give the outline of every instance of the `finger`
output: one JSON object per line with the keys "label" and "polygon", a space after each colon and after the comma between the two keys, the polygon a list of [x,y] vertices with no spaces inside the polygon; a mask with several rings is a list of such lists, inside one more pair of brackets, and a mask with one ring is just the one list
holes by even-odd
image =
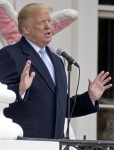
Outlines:
{"label": "finger", "polygon": [[35,76],[35,72],[32,72],[30,76],[31,80],[33,80]]}
{"label": "finger", "polygon": [[112,87],[112,84],[107,84],[109,85],[104,86],[104,90],[106,90]]}
{"label": "finger", "polygon": [[109,82],[112,78],[110,77],[106,78],[102,83],[104,85]]}
{"label": "finger", "polygon": [[21,82],[23,79],[23,83],[29,76],[29,71],[25,71],[27,72],[23,72],[21,75]]}
{"label": "finger", "polygon": [[29,71],[23,71],[21,75],[21,79],[25,78],[25,77],[29,76]]}
{"label": "finger", "polygon": [[104,71],[101,71],[97,76],[94,81],[96,80],[100,80],[104,73]]}
{"label": "finger", "polygon": [[109,74],[109,72],[107,72],[103,74],[99,80],[102,82],[103,82],[103,81]]}
{"label": "finger", "polygon": [[93,82],[89,79],[88,79],[90,87],[91,86]]}
{"label": "finger", "polygon": [[28,75],[29,75],[30,68],[31,64],[31,61],[29,59],[26,63],[22,73],[21,76],[23,78]]}
{"label": "finger", "polygon": [[30,70],[31,62],[32,61],[28,60],[27,61],[23,70],[23,72],[27,72],[25,71]]}

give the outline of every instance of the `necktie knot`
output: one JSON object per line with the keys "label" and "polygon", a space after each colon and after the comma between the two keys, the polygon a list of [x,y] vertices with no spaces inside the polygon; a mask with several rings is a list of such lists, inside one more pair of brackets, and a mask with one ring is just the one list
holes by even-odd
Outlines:
{"label": "necktie knot", "polygon": [[44,48],[42,49],[40,49],[39,52],[42,58],[42,54],[43,56],[46,52]]}

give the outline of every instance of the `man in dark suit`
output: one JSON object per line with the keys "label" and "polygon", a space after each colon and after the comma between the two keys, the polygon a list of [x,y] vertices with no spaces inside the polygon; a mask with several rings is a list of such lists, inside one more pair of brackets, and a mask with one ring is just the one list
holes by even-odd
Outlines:
{"label": "man in dark suit", "polygon": [[[9,89],[13,90],[16,94],[16,102],[10,105],[10,107],[5,109],[4,115],[11,118],[23,128],[25,137],[40,138],[63,138],[64,124],[65,119],[67,112],[67,82],[63,63],[60,57],[59,57],[54,53],[51,50],[48,45],[52,39],[51,20],[50,15],[51,7],[45,4],[35,3],[31,3],[33,4],[26,5],[20,12],[18,16],[18,24],[19,30],[22,35],[21,40],[13,45],[8,46],[3,48],[0,52],[0,80],[3,84],[7,84]],[[104,91],[112,86],[111,84],[105,84],[111,80],[111,77],[108,77],[109,73],[102,71],[96,78],[93,82],[90,80],[88,90],[89,91],[77,96],[77,98],[73,113],[73,117],[83,116],[92,113],[97,112],[99,109],[97,100],[101,97]],[[74,103],[75,96],[70,99],[71,105],[71,109]]]}

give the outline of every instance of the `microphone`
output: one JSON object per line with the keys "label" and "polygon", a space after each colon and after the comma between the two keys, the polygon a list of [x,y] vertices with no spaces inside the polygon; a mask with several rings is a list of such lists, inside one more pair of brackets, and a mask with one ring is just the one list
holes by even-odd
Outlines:
{"label": "microphone", "polygon": [[76,61],[70,56],[66,53],[64,49],[58,48],[57,50],[57,54],[63,56],[65,59],[66,57],[66,60],[72,64],[73,64],[77,67],[80,68],[80,67]]}

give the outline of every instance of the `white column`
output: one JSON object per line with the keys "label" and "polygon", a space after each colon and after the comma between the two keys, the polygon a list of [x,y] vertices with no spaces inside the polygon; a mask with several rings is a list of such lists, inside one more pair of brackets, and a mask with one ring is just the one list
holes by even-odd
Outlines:
{"label": "white column", "polygon": [[[79,17],[73,28],[73,39],[72,55],[78,62],[80,66],[81,70],[81,76],[80,80],[79,91],[78,93],[82,93],[87,90],[88,86],[88,78],[93,79],[96,77],[97,71],[97,21],[98,17],[97,13],[98,13],[97,9],[98,5],[97,4],[97,0],[74,0],[73,3],[73,7],[77,9],[79,13]],[[83,117],[81,117],[76,119],[72,119],[72,125],[74,129],[75,134],[77,139],[83,139],[83,136],[86,135],[86,138],[89,139],[96,139],[96,114],[92,114],[94,115],[90,115]],[[77,81],[78,70],[74,69],[76,70],[73,69],[74,73],[73,71],[72,83],[71,81],[73,87],[72,90],[73,93],[76,93],[75,92]],[[76,72],[77,70],[77,74]]]}

